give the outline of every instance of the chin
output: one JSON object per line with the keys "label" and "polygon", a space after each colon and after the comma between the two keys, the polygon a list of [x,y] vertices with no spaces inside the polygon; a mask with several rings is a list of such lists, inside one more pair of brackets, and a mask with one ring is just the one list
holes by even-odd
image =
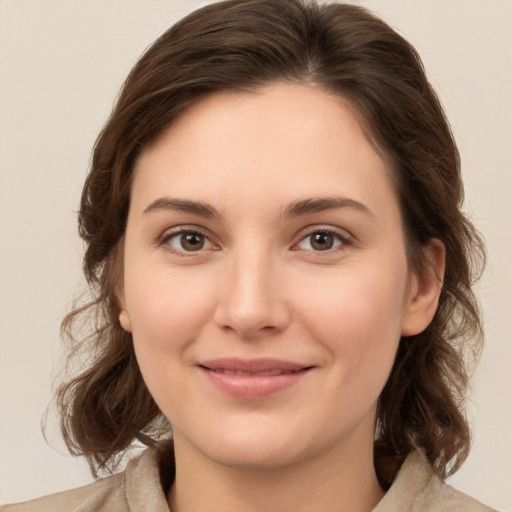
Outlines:
{"label": "chin", "polygon": [[210,430],[209,435],[198,438],[199,442],[196,446],[207,458],[226,467],[255,471],[275,469],[291,466],[311,457],[316,453],[323,451],[329,443],[325,438],[317,439],[313,436],[309,435],[307,429],[300,425],[289,425],[285,426],[252,422],[252,424],[239,425],[238,428],[230,427],[217,432]]}
{"label": "chin", "polygon": [[253,441],[242,445],[238,443],[227,443],[223,450],[217,447],[213,450],[209,446],[208,453],[205,455],[218,464],[228,467],[250,471],[262,471],[290,466],[301,459],[300,454],[297,449],[292,451],[289,445],[280,445],[275,442],[261,442]]}

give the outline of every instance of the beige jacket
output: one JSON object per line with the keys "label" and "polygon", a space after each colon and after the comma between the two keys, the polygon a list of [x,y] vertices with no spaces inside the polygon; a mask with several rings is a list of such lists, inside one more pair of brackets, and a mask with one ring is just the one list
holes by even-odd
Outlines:
{"label": "beige jacket", "polygon": [[[139,457],[131,461],[123,472],[97,481],[89,485],[40,498],[27,502],[0,507],[0,512],[170,512],[168,506],[159,473],[174,474],[174,467],[162,467],[164,462],[159,463],[159,458],[155,449],[148,449]],[[391,487],[373,512],[497,512],[447,485],[434,475],[428,461],[419,453],[411,453],[404,463]]]}

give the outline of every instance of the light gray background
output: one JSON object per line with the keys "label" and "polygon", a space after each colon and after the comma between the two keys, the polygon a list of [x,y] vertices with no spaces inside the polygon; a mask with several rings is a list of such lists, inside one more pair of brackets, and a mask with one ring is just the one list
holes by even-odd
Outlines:
{"label": "light gray background", "polygon": [[[76,234],[75,213],[93,142],[109,112],[122,81],[144,48],[176,19],[206,2],[175,0],[0,0],[0,414],[0,502],[21,500],[83,484],[91,480],[84,463],[62,455],[64,451],[55,434],[55,419],[50,414],[51,449],[46,445],[40,430],[40,420],[50,399],[52,382],[57,380],[61,349],[58,326],[81,282],[80,270],[82,246]],[[451,480],[452,484],[502,511],[512,511],[512,399],[512,332],[510,319],[512,312],[512,226],[511,131],[512,115],[512,1],[506,0],[359,0],[359,4],[373,9],[415,44],[444,103],[461,150],[467,193],[466,208],[488,242],[489,264],[479,288],[485,318],[486,344],[469,405],[475,436],[473,452],[463,469]]]}

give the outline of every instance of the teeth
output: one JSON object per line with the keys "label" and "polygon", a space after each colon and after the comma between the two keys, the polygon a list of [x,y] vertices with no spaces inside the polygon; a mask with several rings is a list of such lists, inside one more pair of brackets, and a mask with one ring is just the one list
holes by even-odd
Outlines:
{"label": "teeth", "polygon": [[213,371],[217,373],[222,374],[238,376],[272,376],[290,374],[295,373],[291,370],[287,370],[275,369],[266,371],[256,372],[239,371],[226,369],[214,369]]}

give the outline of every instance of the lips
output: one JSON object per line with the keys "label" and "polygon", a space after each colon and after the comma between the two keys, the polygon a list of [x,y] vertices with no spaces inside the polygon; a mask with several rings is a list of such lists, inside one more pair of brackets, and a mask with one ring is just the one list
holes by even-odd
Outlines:
{"label": "lips", "polygon": [[220,391],[239,399],[251,400],[262,399],[283,391],[298,383],[308,374],[312,367],[288,361],[273,359],[263,359],[245,360],[228,358],[202,362],[198,367],[208,378],[210,382]]}
{"label": "lips", "polygon": [[[266,375],[273,376],[278,375],[289,374],[294,373],[294,371],[288,370],[272,369],[274,370],[252,372],[226,369],[218,368],[220,369],[215,369],[207,368],[216,373],[221,373],[221,374],[242,376],[257,375]],[[295,371],[300,371],[299,369]]]}

